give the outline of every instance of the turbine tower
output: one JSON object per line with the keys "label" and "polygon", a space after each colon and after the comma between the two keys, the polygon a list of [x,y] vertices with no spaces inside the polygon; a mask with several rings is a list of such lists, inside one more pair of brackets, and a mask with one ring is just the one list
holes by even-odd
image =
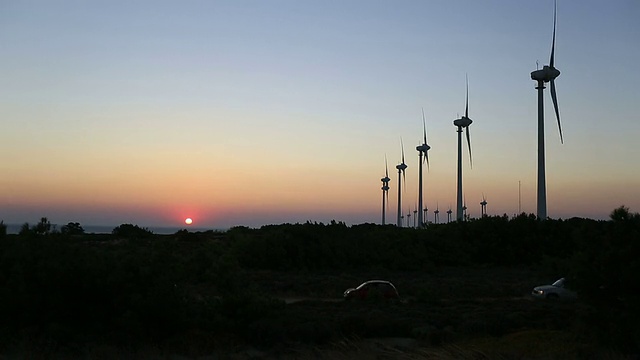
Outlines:
{"label": "turbine tower", "polygon": [[449,208],[446,213],[447,213],[447,222],[448,224],[451,220],[451,216],[452,212],[451,208]]}
{"label": "turbine tower", "polygon": [[381,179],[381,181],[383,185],[381,189],[382,189],[382,225],[386,225],[386,210],[388,202],[388,197],[389,183],[391,179],[389,178],[388,173],[388,168],[387,159],[385,155],[385,177]]}
{"label": "turbine tower", "polygon": [[470,159],[470,164],[472,167],[472,162],[470,142],[469,127],[473,121],[468,116],[468,77],[466,80],[466,102],[465,115],[460,118],[453,121],[453,125],[457,127],[458,139],[458,150],[457,173],[457,205],[456,218],[459,222],[463,220],[463,202],[462,179],[462,129],[465,129]]}
{"label": "turbine tower", "polygon": [[[426,162],[429,168],[428,151],[431,147],[427,144],[426,125],[424,111],[422,108],[423,128],[423,143],[415,148],[419,153],[419,174],[418,209],[422,209],[423,205],[423,163]],[[422,213],[418,213],[418,226],[421,227],[426,220],[426,216],[424,219]]]}
{"label": "turbine tower", "polygon": [[409,208],[409,211],[407,215],[407,222],[406,227],[410,228],[411,226],[411,211]]}
{"label": "turbine tower", "polygon": [[401,199],[402,201],[401,192],[401,176],[406,181],[405,172],[407,165],[405,164],[403,143],[401,138],[402,160],[402,162],[395,167],[398,171],[398,192],[397,215],[397,226],[402,228],[402,222],[403,216],[401,213]]}
{"label": "turbine tower", "polygon": [[428,214],[428,208],[426,207],[422,210],[424,211],[424,215],[423,220],[424,218],[424,224],[422,225],[426,225],[428,222],[428,218],[427,220]]}
{"label": "turbine tower", "polygon": [[550,83],[550,92],[557,120],[560,136],[561,143],[563,143],[563,138],[559,114],[558,104],[555,85],[555,79],[561,74],[554,66],[555,37],[556,33],[556,21],[557,5],[554,1],[554,19],[552,45],[549,65],[535,71],[531,72],[531,79],[537,82],[536,87],[538,91],[538,154],[537,199],[537,218],[544,221],[547,217],[546,190],[545,159],[544,120],[544,110],[543,91],[545,88],[544,83]]}
{"label": "turbine tower", "polygon": [[416,228],[416,218],[418,217],[422,217],[416,214],[418,214],[419,213],[417,209],[417,208],[413,210],[413,214],[414,218],[413,218],[414,220],[413,227]]}
{"label": "turbine tower", "polygon": [[483,193],[483,199],[480,203],[481,207],[481,217],[486,217],[487,215],[486,208],[487,202],[485,197]]}
{"label": "turbine tower", "polygon": [[434,221],[437,225],[439,222],[439,211],[438,207],[439,207],[438,205],[435,211],[434,209]]}

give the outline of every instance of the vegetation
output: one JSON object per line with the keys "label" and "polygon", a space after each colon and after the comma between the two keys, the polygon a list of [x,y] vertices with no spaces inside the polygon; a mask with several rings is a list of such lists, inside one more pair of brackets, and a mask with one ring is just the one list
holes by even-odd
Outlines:
{"label": "vegetation", "polygon": [[[600,351],[610,354],[637,354],[640,349],[640,298],[640,215],[623,206],[612,211],[610,221],[579,219],[538,221],[531,215],[486,217],[461,223],[433,225],[423,230],[364,224],[350,227],[341,222],[271,225],[256,229],[237,227],[224,232],[190,232],[182,230],[172,235],[158,235],[136,225],[122,224],[105,236],[86,234],[79,223],[71,222],[57,231],[45,216],[34,226],[25,223],[18,235],[6,234],[6,225],[0,224],[0,353],[45,357],[55,354],[85,355],[101,346],[118,350],[101,357],[115,356],[118,351],[149,351],[153,354],[179,353],[190,357],[253,346],[277,357],[294,356],[287,352],[320,349],[336,355],[372,347],[367,339],[402,338],[412,341],[411,349],[402,348],[407,359],[438,351],[476,358],[475,348],[487,357],[535,357],[578,358]],[[393,280],[405,301],[401,303],[326,301],[340,298],[342,291],[372,277]],[[580,296],[576,303],[530,301],[531,287],[566,276]],[[531,344],[542,341],[553,345],[554,353],[530,353]]]}

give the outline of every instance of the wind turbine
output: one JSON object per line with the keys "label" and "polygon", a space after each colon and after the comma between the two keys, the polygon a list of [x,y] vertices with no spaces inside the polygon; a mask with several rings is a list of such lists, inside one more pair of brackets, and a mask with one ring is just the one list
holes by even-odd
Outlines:
{"label": "wind turbine", "polygon": [[463,217],[466,221],[468,219],[467,214],[466,197],[465,195],[462,209],[463,211]]}
{"label": "wind turbine", "polygon": [[458,139],[458,151],[457,174],[457,208],[456,217],[458,221],[463,221],[463,212],[462,175],[462,129],[465,128],[467,142],[469,151],[470,160],[470,164],[472,167],[472,162],[470,142],[469,127],[473,121],[468,116],[468,76],[466,79],[466,102],[465,115],[460,118],[453,121],[453,125],[457,127]]}
{"label": "wind turbine", "polygon": [[428,221],[427,218],[428,212],[428,208],[426,207],[422,210],[424,211],[424,215],[423,220],[424,218],[424,224],[422,225],[426,225]]}
{"label": "wind turbine", "polygon": [[543,91],[545,88],[544,83],[550,82],[550,92],[557,120],[560,136],[561,143],[563,143],[563,138],[559,114],[557,97],[556,95],[555,80],[561,73],[554,66],[555,39],[556,31],[556,21],[557,5],[554,1],[554,19],[552,45],[549,65],[546,65],[541,69],[531,72],[531,79],[537,82],[536,88],[538,91],[538,161],[537,194],[537,218],[544,221],[547,217],[546,190],[545,161],[544,120],[544,110]]}
{"label": "wind turbine", "polygon": [[413,227],[416,228],[416,217],[420,217],[421,216],[417,215],[419,213],[417,209],[417,208],[413,210],[414,218],[413,217],[414,221]]}
{"label": "wind turbine", "polygon": [[446,213],[447,213],[447,222],[448,224],[451,220],[451,217],[452,211],[450,207],[449,208]]}
{"label": "wind turbine", "polygon": [[406,227],[410,228],[411,226],[411,211],[409,207],[409,211],[407,215],[407,222]]}
{"label": "wind turbine", "polygon": [[386,209],[388,201],[388,197],[389,183],[391,179],[389,178],[388,173],[388,165],[386,155],[385,156],[385,177],[381,179],[381,181],[383,185],[381,189],[382,189],[382,225],[386,225]]}
{"label": "wind turbine", "polygon": [[401,182],[401,176],[405,181],[406,186],[406,179],[405,172],[407,165],[405,164],[403,143],[401,138],[402,160],[402,162],[395,167],[398,171],[398,192],[397,225],[398,227],[402,227],[402,221],[403,217],[401,213],[401,187],[402,189]]}
{"label": "wind turbine", "polygon": [[438,204],[436,210],[434,210],[434,221],[437,225],[439,222],[439,207]]}
{"label": "wind turbine", "polygon": [[[431,147],[427,144],[426,125],[424,111],[422,107],[423,131],[423,135],[424,139],[422,144],[416,147],[416,149],[419,153],[419,182],[418,209],[422,209],[423,203],[423,163],[426,162],[429,168],[428,151]],[[427,218],[423,219],[422,213],[418,213],[418,226],[421,227],[426,219]]]}
{"label": "wind turbine", "polygon": [[485,197],[483,193],[483,199],[480,203],[481,207],[481,217],[486,217],[487,215],[486,208],[487,202]]}

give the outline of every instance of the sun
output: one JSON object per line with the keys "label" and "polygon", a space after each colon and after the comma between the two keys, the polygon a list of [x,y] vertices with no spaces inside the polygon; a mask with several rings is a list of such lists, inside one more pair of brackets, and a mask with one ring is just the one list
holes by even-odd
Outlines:
{"label": "sun", "polygon": [[193,221],[191,218],[187,218],[184,220],[185,224],[190,225],[191,225]]}

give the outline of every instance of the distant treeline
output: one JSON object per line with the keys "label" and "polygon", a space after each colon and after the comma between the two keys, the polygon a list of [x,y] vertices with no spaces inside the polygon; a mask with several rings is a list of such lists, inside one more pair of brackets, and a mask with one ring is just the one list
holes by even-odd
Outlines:
{"label": "distant treeline", "polygon": [[0,221],[0,329],[0,348],[39,346],[40,339],[55,339],[55,344],[75,344],[101,340],[128,346],[146,342],[180,342],[192,332],[246,337],[252,323],[276,311],[282,304],[252,289],[241,274],[248,270],[274,270],[288,272],[356,271],[377,269],[429,272],[440,266],[511,266],[534,265],[551,274],[570,278],[585,305],[584,320],[600,340],[636,351],[640,342],[640,215],[622,206],[612,211],[609,222],[578,218],[540,221],[532,215],[522,214],[516,217],[490,216],[475,220],[430,226],[422,230],[370,224],[347,226],[341,222],[271,225],[256,229],[236,227],[224,232],[212,231],[192,233],[184,230],[171,235],[156,235],[147,229],[125,223],[113,229],[112,234],[85,234],[81,224],[72,222],[54,231],[46,217],[34,225],[25,224],[19,234],[6,234],[6,226]]}

